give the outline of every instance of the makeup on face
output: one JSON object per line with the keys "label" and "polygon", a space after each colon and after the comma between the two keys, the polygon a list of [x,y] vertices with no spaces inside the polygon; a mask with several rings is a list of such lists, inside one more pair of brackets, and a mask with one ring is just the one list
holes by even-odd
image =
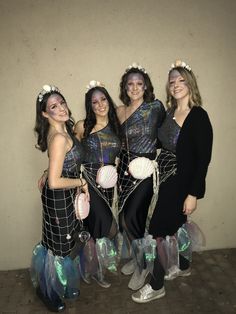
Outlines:
{"label": "makeup on face", "polygon": [[143,76],[139,73],[131,73],[128,75],[126,87],[127,91],[130,91],[136,89],[143,90],[145,89],[145,85]]}
{"label": "makeup on face", "polygon": [[61,96],[57,94],[54,94],[50,96],[47,101],[46,111],[49,115],[50,116],[55,116],[61,114],[61,115],[65,114],[68,115],[68,109],[67,104]]}
{"label": "makeup on face", "polygon": [[64,111],[68,112],[68,109],[67,104],[63,98],[59,95],[55,94],[56,95],[52,95],[48,98],[47,105],[46,109],[47,113],[56,114],[60,111]]}
{"label": "makeup on face", "polygon": [[169,88],[172,89],[177,85],[178,86],[187,86],[186,80],[185,80],[177,70],[173,70],[170,75],[169,80]]}
{"label": "makeup on face", "polygon": [[103,115],[108,113],[109,109],[109,104],[107,99],[105,95],[101,91],[97,90],[93,93],[91,100],[92,106],[92,110],[93,108],[94,113],[99,115],[101,114]]}
{"label": "makeup on face", "polygon": [[170,75],[169,80],[169,90],[171,95],[176,99],[178,103],[187,101],[188,103],[189,97],[189,88],[185,79],[177,70],[173,70]]}

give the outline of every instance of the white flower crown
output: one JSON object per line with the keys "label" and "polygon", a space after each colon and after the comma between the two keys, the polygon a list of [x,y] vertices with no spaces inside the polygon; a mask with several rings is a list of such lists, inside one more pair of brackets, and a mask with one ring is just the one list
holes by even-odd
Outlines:
{"label": "white flower crown", "polygon": [[39,102],[41,102],[42,101],[45,94],[50,93],[56,91],[56,92],[60,92],[60,91],[56,86],[52,85],[44,85],[42,90],[41,91],[38,96]]}
{"label": "white flower crown", "polygon": [[132,63],[132,64],[128,66],[128,67],[125,71],[126,74],[130,69],[134,68],[139,70],[146,74],[147,74],[147,72],[144,67],[143,67],[139,64],[135,62]]}
{"label": "white flower crown", "polygon": [[86,87],[86,93],[91,89],[97,87],[101,87],[105,88],[105,85],[104,84],[100,82],[95,80],[91,80],[87,86]]}
{"label": "white flower crown", "polygon": [[171,64],[171,68],[170,68],[169,72],[173,69],[177,67],[181,67],[184,68],[190,72],[192,71],[190,70],[192,70],[190,66],[183,61],[181,60],[176,60],[175,62]]}

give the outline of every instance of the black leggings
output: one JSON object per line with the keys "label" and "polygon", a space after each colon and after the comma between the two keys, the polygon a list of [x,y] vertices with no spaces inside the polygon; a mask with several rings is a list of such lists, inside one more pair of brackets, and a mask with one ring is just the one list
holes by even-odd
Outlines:
{"label": "black leggings", "polygon": [[[89,216],[84,220],[84,224],[88,229],[89,232],[95,241],[98,238],[106,237],[112,240],[116,235],[118,231],[118,228],[110,208],[103,198],[95,191],[93,187],[89,183],[90,203],[90,209]],[[114,189],[109,189],[106,193],[111,193],[111,197]]]}
{"label": "black leggings", "polygon": [[[151,279],[150,284],[153,290],[157,290],[161,289],[164,285],[164,281],[165,271],[160,262],[160,260],[157,256],[154,262],[154,263],[154,265],[153,274]],[[179,253],[179,264],[180,270],[185,270],[189,268],[190,264],[188,260],[181,255]]]}
{"label": "black leggings", "polygon": [[146,221],[148,213],[149,206],[153,195],[153,180],[151,176],[141,182],[136,188],[129,196],[125,203],[122,211],[119,216],[119,224],[121,232],[126,231],[129,241],[132,242],[132,240],[141,238],[144,236],[145,230]]}

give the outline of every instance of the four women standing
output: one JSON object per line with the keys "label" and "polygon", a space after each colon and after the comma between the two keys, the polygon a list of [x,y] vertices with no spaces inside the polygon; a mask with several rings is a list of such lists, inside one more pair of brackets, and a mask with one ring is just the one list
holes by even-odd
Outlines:
{"label": "four women standing", "polygon": [[[191,68],[182,61],[177,61],[172,67],[169,73],[167,87],[167,114],[160,100],[155,100],[152,83],[145,69],[135,63],[129,67],[122,76],[120,86],[120,98],[124,105],[117,108],[117,116],[113,101],[104,87],[98,82],[89,85],[85,98],[86,112],[86,119],[78,122],[75,128],[76,136],[79,141],[75,150],[72,128],[67,127],[66,120],[55,123],[50,114],[56,104],[62,102],[63,96],[59,95],[62,100],[52,101],[52,108],[47,92],[38,97],[38,104],[44,101],[46,105],[38,113],[48,120],[50,128],[42,131],[48,137],[48,144],[41,150],[45,151],[50,143],[49,158],[49,170],[48,183],[53,182],[53,197],[59,193],[56,189],[67,188],[67,182],[72,189],[81,185],[88,195],[86,182],[88,182],[91,205],[89,217],[83,222],[91,236],[80,256],[79,268],[82,278],[88,282],[92,277],[103,287],[107,288],[111,285],[104,279],[104,269],[116,270],[116,251],[113,241],[118,232],[118,226],[112,211],[116,178],[115,161],[119,154],[118,179],[118,205],[120,229],[132,251],[132,259],[120,269],[126,275],[133,274],[128,287],[138,291],[131,296],[134,301],[140,303],[147,302],[165,296],[164,279],[173,279],[177,276],[186,276],[190,274],[190,261],[191,245],[179,255],[181,246],[191,239],[187,217],[196,207],[198,198],[203,198],[205,191],[205,179],[211,156],[212,140],[212,128],[207,114],[201,107],[201,99],[196,80]],[[78,172],[74,175],[76,182],[63,181],[65,167],[70,165],[68,154],[74,156],[76,149],[76,157],[84,151],[83,164],[83,175],[86,180],[77,178]],[[143,287],[148,272],[147,261],[144,257],[147,244],[147,234],[157,245],[157,250],[151,282]],[[158,160],[160,186],[157,203],[150,222],[149,230],[146,230],[146,222],[156,180],[156,154],[161,142],[162,148]],[[73,246],[73,239],[71,235],[78,225],[73,219],[63,229],[63,246],[65,253],[59,250],[59,256],[68,257]],[[57,256],[58,251],[50,246],[53,242],[54,229],[50,227],[46,237],[47,241],[42,241],[43,249],[52,250],[53,259]],[[60,210],[56,209],[54,214],[50,210],[45,222],[45,231],[48,219],[58,226]],[[78,289],[69,286],[64,288],[64,295],[56,292],[56,296],[78,295]],[[43,198],[48,185],[46,181],[42,196],[45,208],[51,204],[47,199],[51,199],[52,195]],[[74,218],[72,202],[71,214],[68,210],[62,218],[67,215]],[[44,295],[55,303],[46,289]],[[36,286],[43,287],[45,279],[43,278]],[[175,260],[167,260],[163,256],[175,256]],[[65,117],[71,114],[65,105]],[[52,179],[55,171],[57,180]],[[56,302],[63,308],[65,304]],[[36,131],[40,134],[40,130],[36,127]],[[38,278],[34,273],[33,279]],[[53,154],[54,149],[59,152]],[[75,191],[70,193],[74,197]],[[55,144],[54,139],[59,138]]]}

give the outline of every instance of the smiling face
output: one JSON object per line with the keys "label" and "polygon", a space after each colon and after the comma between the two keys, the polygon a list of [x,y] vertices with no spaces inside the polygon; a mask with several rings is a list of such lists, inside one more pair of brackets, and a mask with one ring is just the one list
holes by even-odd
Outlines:
{"label": "smiling face", "polygon": [[66,122],[69,118],[69,111],[67,105],[67,104],[63,98],[59,95],[57,94],[53,94],[48,98],[47,102],[46,109],[45,113],[44,110],[42,113],[44,117],[48,118],[49,122],[49,123],[58,122]]}
{"label": "smiling face", "polygon": [[107,99],[105,95],[100,91],[99,90],[95,90],[92,95],[92,97],[91,99],[93,112],[95,113],[96,117],[105,117],[108,115],[109,109],[109,104]]}
{"label": "smiling face", "polygon": [[173,70],[170,74],[169,79],[169,89],[171,96],[175,98],[177,102],[178,101],[183,101],[183,100],[188,102],[189,100],[189,89],[186,81],[177,70]]}
{"label": "smiling face", "polygon": [[134,102],[143,102],[143,98],[145,89],[145,85],[144,80],[142,75],[138,73],[130,73],[128,77],[126,86],[127,94],[129,97],[131,101],[131,103]]}

